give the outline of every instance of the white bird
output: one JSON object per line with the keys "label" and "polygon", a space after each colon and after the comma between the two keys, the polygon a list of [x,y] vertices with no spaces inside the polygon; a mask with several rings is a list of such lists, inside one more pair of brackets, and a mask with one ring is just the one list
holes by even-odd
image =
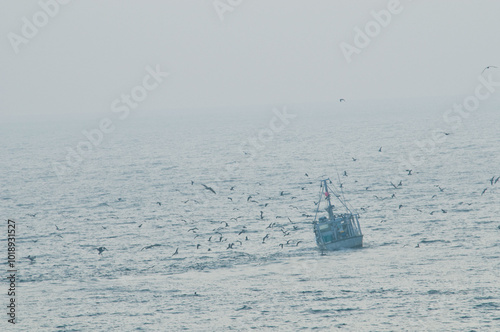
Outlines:
{"label": "white bird", "polygon": [[488,67],[484,68],[481,74],[485,73],[483,72],[491,68],[499,68],[495,66],[486,66]]}

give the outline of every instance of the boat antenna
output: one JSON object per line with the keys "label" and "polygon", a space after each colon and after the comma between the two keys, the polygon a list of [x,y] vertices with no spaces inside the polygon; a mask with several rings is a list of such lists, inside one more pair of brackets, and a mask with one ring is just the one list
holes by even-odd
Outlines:
{"label": "boat antenna", "polygon": [[322,189],[323,187],[323,182],[321,182],[319,193],[319,197],[317,205],[317,207],[315,215],[314,220],[313,222],[315,223],[317,219],[317,217],[319,210],[322,197],[323,193]]}
{"label": "boat antenna", "polygon": [[[336,170],[337,175],[339,184],[340,191],[342,196],[343,201],[346,202],[346,200],[343,192],[343,188],[340,178],[338,171]],[[343,202],[343,204],[347,209],[350,212],[348,207]]]}

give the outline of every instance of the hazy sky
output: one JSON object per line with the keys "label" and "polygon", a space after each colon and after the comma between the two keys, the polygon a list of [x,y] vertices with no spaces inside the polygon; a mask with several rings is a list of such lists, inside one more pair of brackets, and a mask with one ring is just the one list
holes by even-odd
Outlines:
{"label": "hazy sky", "polygon": [[[398,14],[392,14],[390,23],[371,39],[370,44],[352,56],[352,61],[348,64],[339,45],[344,42],[354,46],[355,26],[365,30],[365,25],[374,20],[371,12],[386,9],[393,0],[376,1],[346,0],[201,0],[123,1],[72,0],[69,4],[60,5],[57,13],[45,21],[38,1],[14,1],[0,0],[0,113],[35,113],[108,112],[113,101],[143,82],[147,66],[154,68],[158,65],[170,75],[141,102],[141,107],[155,109],[232,107],[250,105],[337,102],[339,98],[358,99],[462,95],[471,92],[482,69],[488,65],[500,65],[500,0],[486,0],[401,0]],[[41,22],[37,34],[25,39],[26,21],[33,23],[35,16]],[[229,10],[222,13],[223,21],[214,6],[214,2]],[[18,54],[12,47],[13,37],[17,42]],[[56,0],[42,0],[43,4]]]}

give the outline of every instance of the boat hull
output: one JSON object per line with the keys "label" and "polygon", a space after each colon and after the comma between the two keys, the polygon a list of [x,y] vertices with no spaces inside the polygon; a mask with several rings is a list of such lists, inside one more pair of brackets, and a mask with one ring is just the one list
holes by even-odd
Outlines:
{"label": "boat hull", "polygon": [[348,248],[357,248],[362,247],[363,234],[359,236],[352,237],[345,239],[343,239],[336,241],[324,244],[317,243],[321,250],[336,250]]}

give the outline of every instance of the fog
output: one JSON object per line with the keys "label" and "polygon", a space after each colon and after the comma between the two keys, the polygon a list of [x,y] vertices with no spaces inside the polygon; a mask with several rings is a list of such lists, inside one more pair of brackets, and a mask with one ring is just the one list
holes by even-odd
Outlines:
{"label": "fog", "polygon": [[[341,97],[349,101],[360,100],[455,96],[469,93],[477,84],[477,77],[487,65],[500,65],[500,45],[498,41],[500,1],[346,1],[251,0],[191,1],[68,1],[9,1],[1,0],[0,31],[2,36],[0,48],[0,115],[45,114],[106,113],[111,110],[113,101],[142,83],[148,73],[146,67],[157,68],[169,75],[142,100],[138,108],[166,112],[182,109],[233,109],[258,105],[319,103],[337,105]],[[371,36],[359,37],[359,31],[365,31],[368,23]],[[358,51],[346,56],[346,49]]]}

